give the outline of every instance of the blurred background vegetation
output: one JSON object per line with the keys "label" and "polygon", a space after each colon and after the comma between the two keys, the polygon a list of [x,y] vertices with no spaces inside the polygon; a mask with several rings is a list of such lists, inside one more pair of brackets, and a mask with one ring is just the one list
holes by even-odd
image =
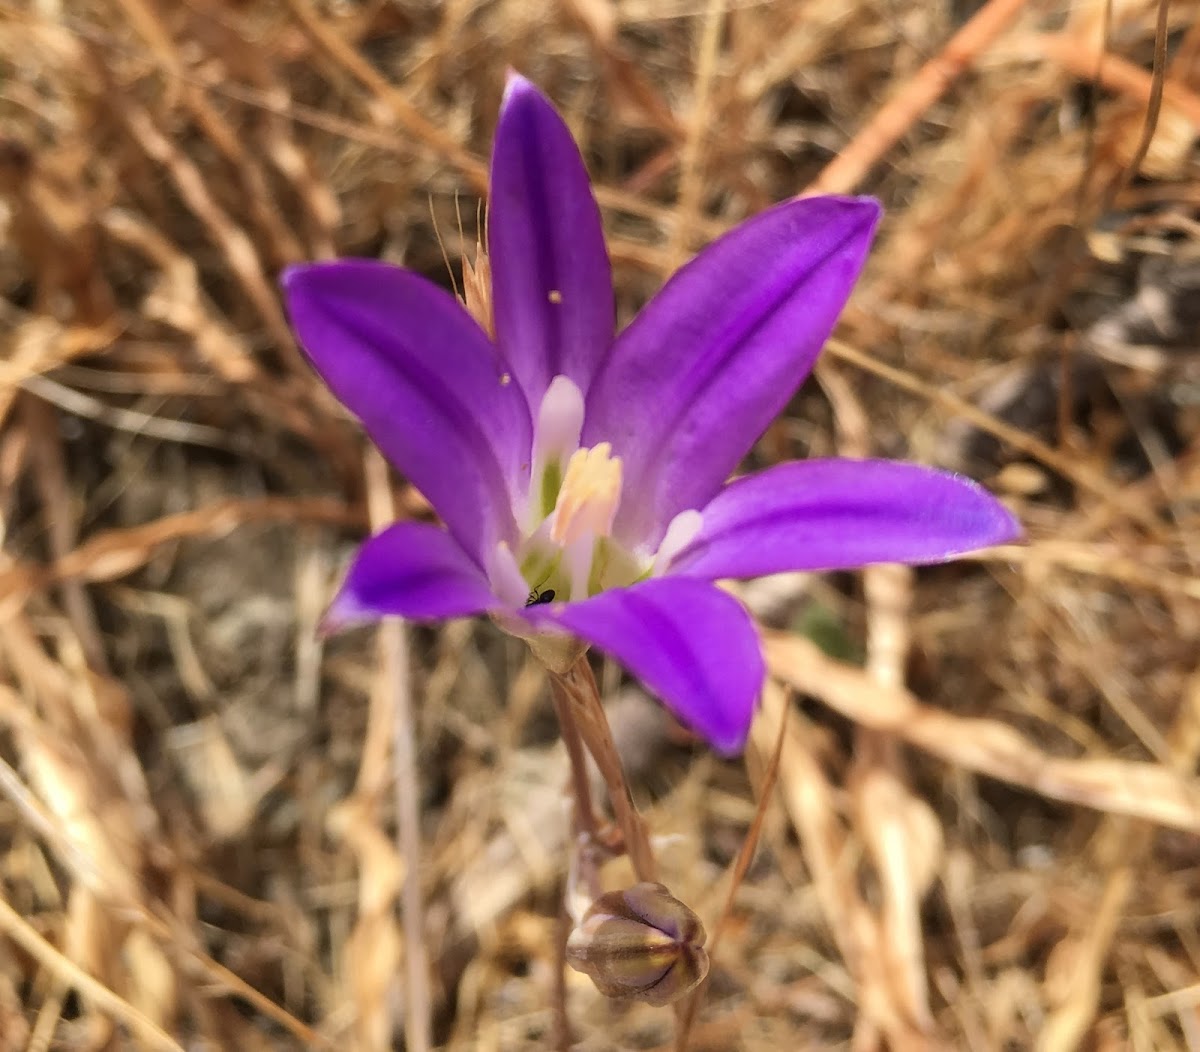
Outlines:
{"label": "blurred background vegetation", "polygon": [[[0,1049],[423,1049],[531,1050],[554,1047],[555,953],[567,834],[566,770],[542,676],[519,645],[483,622],[424,628],[319,639],[314,629],[357,538],[392,516],[427,515],[422,499],[389,473],[299,356],[275,284],[286,263],[349,254],[391,258],[447,284],[476,246],[491,135],[507,68],[534,78],[564,112],[590,164],[608,229],[623,322],[688,255],[741,219],[794,194],[828,191],[877,194],[888,212],[867,272],[816,374],[754,451],[758,463],[836,452],[904,457],[969,472],[1001,495],[1027,524],[1028,542],[943,568],[771,579],[739,590],[762,622],[773,674],[745,761],[718,761],[609,666],[601,674],[631,783],[661,844],[664,879],[714,929],[778,739],[783,745],[756,858],[734,896],[691,1049],[1200,1049],[1200,444],[1200,5],[1192,0],[939,0],[395,0],[0,0]],[[573,971],[564,990],[579,1049],[671,1049],[672,1011],[611,1003]],[[407,654],[417,754],[412,770],[390,754]],[[422,947],[403,937],[398,900],[407,873],[423,891]],[[421,805],[420,852],[396,847],[396,793]],[[405,961],[425,955],[428,990],[405,983]]]}

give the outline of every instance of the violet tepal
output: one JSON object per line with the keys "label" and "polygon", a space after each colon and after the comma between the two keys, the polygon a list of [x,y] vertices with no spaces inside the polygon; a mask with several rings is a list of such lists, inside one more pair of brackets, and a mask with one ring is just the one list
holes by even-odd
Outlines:
{"label": "violet tepal", "polygon": [[397,468],[426,496],[445,526],[404,521],[365,541],[329,614],[335,625],[392,615],[421,620],[487,613],[520,634],[572,636],[613,656],[719,750],[735,751],[744,741],[765,673],[760,643],[747,611],[713,581],[790,571],[848,569],[876,562],[930,563],[1017,537],[1020,527],[1002,505],[973,481],[921,466],[877,460],[821,459],[783,464],[727,482],[732,472],[809,372],[863,266],[881,208],[870,198],[820,197],[785,202],[737,226],[676,273],[624,331],[615,334],[614,291],[598,208],[578,148],[550,103],[530,82],[513,74],[505,92],[494,141],[487,220],[494,316],[477,320],[454,297],[418,274],[382,262],[350,259],[290,268],[283,280],[294,330],[319,373]]}

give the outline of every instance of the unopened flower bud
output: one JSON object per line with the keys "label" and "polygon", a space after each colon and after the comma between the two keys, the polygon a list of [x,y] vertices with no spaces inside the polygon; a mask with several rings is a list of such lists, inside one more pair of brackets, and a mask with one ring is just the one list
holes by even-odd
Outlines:
{"label": "unopened flower bud", "polygon": [[659,883],[643,882],[630,888],[606,893],[593,903],[572,932],[567,943],[567,961],[573,968],[588,975],[603,994],[609,997],[636,1000],[659,1006],[673,1003],[694,989],[708,973],[709,959],[704,947],[706,935],[699,917]]}

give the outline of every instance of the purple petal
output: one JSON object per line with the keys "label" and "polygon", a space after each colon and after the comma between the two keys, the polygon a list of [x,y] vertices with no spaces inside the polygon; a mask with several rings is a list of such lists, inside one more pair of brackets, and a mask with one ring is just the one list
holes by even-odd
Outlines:
{"label": "purple petal", "polygon": [[1022,532],[1018,523],[998,500],[969,479],[917,465],[878,460],[827,459],[787,463],[729,483],[703,510],[703,524],[697,538],[674,559],[669,573],[707,579],[757,576],[786,571],[847,569],[878,562],[930,563],[942,561],[966,552],[1015,539]]}
{"label": "purple petal", "polygon": [[505,385],[496,352],[480,328],[450,295],[414,273],[376,261],[348,260],[294,267],[285,272],[283,283],[294,328],[314,365],[336,396],[357,415],[387,458],[423,493],[465,548],[473,554],[515,534],[512,500],[519,487],[521,465],[529,460],[531,427],[527,409],[512,384]]}
{"label": "purple petal", "polygon": [[393,525],[366,541],[357,553],[346,580],[326,615],[323,628],[331,631],[351,623],[393,615],[419,620],[436,619],[473,615],[502,605],[493,595],[483,572],[447,531],[429,524],[405,522]]}
{"label": "purple petal", "polygon": [[861,270],[881,209],[868,198],[819,197],[784,203],[738,226],[678,272],[620,336],[588,399],[584,446],[608,439],[625,463],[625,492],[633,498],[623,503],[615,528],[628,543],[655,543],[675,513],[707,503],[806,376],[835,323]]}
{"label": "purple petal", "polygon": [[747,613],[733,597],[709,584],[693,580],[665,578],[647,581],[627,589],[607,591],[582,602],[544,607],[530,607],[524,613],[541,628],[555,624],[613,656],[656,694],[675,714],[723,752],[732,753],[742,748],[765,673],[759,640]]}
{"label": "purple petal", "polygon": [[568,129],[549,101],[529,81],[512,73],[507,85],[494,140],[488,214],[489,253],[492,260],[494,313],[498,346],[535,413],[545,390],[555,375],[566,375],[586,393],[594,373],[613,342],[615,309],[611,272],[598,209],[582,159]]}

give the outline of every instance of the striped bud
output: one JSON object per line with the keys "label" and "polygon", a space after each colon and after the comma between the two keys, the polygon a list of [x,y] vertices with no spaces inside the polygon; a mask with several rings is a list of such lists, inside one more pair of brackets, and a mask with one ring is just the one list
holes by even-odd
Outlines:
{"label": "striped bud", "polygon": [[573,968],[588,975],[602,994],[614,998],[636,1000],[659,1006],[673,1003],[694,989],[706,976],[710,962],[704,947],[706,936],[701,920],[660,883],[643,882],[624,890],[608,892],[595,901],[572,932],[567,943],[567,961]]}

